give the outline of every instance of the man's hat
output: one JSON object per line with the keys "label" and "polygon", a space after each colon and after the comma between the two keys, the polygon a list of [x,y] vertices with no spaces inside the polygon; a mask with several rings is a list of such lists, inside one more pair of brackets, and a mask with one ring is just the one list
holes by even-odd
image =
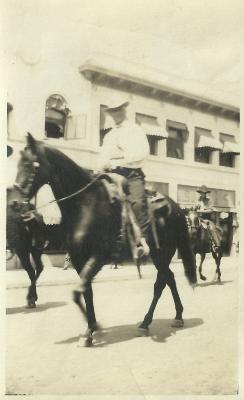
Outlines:
{"label": "man's hat", "polygon": [[7,157],[11,156],[13,152],[13,148],[9,145],[7,145]]}
{"label": "man's hat", "polygon": [[196,191],[199,193],[209,193],[212,191],[210,190],[204,185],[203,185]]}
{"label": "man's hat", "polygon": [[118,103],[118,101],[113,101],[115,102],[110,103],[110,105],[105,108],[105,111],[108,112],[112,111],[116,111],[120,109],[128,106],[129,105],[129,101],[124,102],[121,104],[122,103]]}

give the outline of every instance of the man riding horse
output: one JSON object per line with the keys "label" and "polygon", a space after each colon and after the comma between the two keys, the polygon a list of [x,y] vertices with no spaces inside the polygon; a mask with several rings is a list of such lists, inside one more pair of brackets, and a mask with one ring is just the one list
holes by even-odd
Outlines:
{"label": "man riding horse", "polygon": [[200,195],[196,207],[195,205],[195,209],[198,213],[199,219],[203,228],[206,229],[209,235],[210,241],[212,242],[213,246],[214,249],[219,248],[221,244],[221,236],[219,231],[216,225],[211,221],[211,217],[213,212],[213,207],[211,199],[207,196],[207,194],[212,192],[204,185],[202,185],[197,191]]}
{"label": "man riding horse", "polygon": [[105,135],[101,151],[100,165],[100,169],[107,172],[113,172],[119,174],[127,179],[129,192],[128,198],[130,202],[136,218],[140,234],[140,239],[138,245],[138,258],[149,255],[149,248],[147,242],[147,234],[149,226],[149,222],[147,200],[144,176],[142,169],[143,162],[149,154],[149,144],[145,133],[139,125],[138,125],[127,120],[127,108],[129,103],[128,101],[121,104],[115,103],[106,108],[105,110],[114,120],[115,126]]}

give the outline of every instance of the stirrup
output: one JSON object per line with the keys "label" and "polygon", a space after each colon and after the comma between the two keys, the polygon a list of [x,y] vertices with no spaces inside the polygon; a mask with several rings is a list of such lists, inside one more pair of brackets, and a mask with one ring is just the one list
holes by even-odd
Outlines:
{"label": "stirrup", "polygon": [[145,256],[146,258],[149,255],[150,251],[150,249],[146,242],[147,241],[143,238],[142,238],[140,243],[137,247],[137,258],[141,258]]}
{"label": "stirrup", "polygon": [[138,259],[140,259],[145,256],[145,252],[142,246],[138,246],[137,248],[137,252],[136,257]]}

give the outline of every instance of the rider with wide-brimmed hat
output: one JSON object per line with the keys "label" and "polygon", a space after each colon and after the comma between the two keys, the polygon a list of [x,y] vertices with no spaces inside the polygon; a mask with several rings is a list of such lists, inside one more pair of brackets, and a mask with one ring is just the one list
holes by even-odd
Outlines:
{"label": "rider with wide-brimmed hat", "polygon": [[211,189],[210,191],[205,185],[202,185],[198,190],[197,188],[197,193],[201,194],[200,195],[196,208],[198,211],[202,213],[202,215],[203,217],[203,214],[207,214],[206,216],[211,214],[213,210],[212,208],[213,208],[211,199],[206,195],[209,193],[211,193]]}
{"label": "rider with wide-brimmed hat", "polygon": [[141,231],[141,237],[140,244],[144,255],[149,255],[149,248],[146,241],[149,222],[148,218],[147,201],[145,186],[144,174],[142,168],[145,159],[149,154],[149,144],[144,130],[138,125],[132,122],[127,119],[127,108],[129,105],[129,101],[120,102],[116,101],[108,106],[105,110],[107,114],[111,117],[114,122],[114,127],[105,135],[101,151],[100,166],[102,170],[115,172],[125,177],[127,180],[129,188],[129,198],[139,226]]}
{"label": "rider with wide-brimmed hat", "polygon": [[211,217],[214,210],[213,209],[213,205],[211,199],[206,195],[212,191],[209,189],[204,185],[202,185],[197,191],[200,195],[197,204],[195,208],[197,210],[199,217],[202,222],[202,226],[208,231],[209,235],[214,247],[220,247],[221,243],[221,239],[220,230],[211,220]]}

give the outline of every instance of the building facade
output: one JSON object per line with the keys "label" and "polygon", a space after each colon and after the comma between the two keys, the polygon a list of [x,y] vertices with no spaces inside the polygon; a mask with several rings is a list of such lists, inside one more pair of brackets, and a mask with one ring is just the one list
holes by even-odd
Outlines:
{"label": "building facade", "polygon": [[[190,207],[197,202],[197,188],[204,184],[211,190],[210,196],[214,204],[216,220],[224,229],[226,242],[225,253],[230,255],[238,224],[239,196],[239,155],[240,151],[239,122],[240,117],[238,104],[223,97],[207,94],[197,88],[191,89],[177,86],[174,82],[165,83],[163,77],[150,71],[139,70],[133,65],[115,65],[98,58],[83,63],[79,68],[70,68],[62,78],[58,75],[38,71],[34,74],[26,74],[27,85],[23,80],[23,89],[20,97],[18,92],[14,90],[9,94],[8,131],[8,140],[15,150],[12,160],[12,165],[16,164],[19,149],[23,146],[25,132],[29,131],[37,138],[57,147],[79,164],[92,170],[96,170],[101,145],[104,137],[113,124],[104,113],[104,109],[111,101],[121,103],[128,100],[130,104],[127,118],[141,125],[147,134],[150,147],[150,155],[145,164],[146,180],[158,190],[170,196],[183,207]],[[29,89],[29,77],[36,88],[34,92]],[[11,174],[14,176],[14,165]],[[53,209],[50,213],[53,219]]]}

